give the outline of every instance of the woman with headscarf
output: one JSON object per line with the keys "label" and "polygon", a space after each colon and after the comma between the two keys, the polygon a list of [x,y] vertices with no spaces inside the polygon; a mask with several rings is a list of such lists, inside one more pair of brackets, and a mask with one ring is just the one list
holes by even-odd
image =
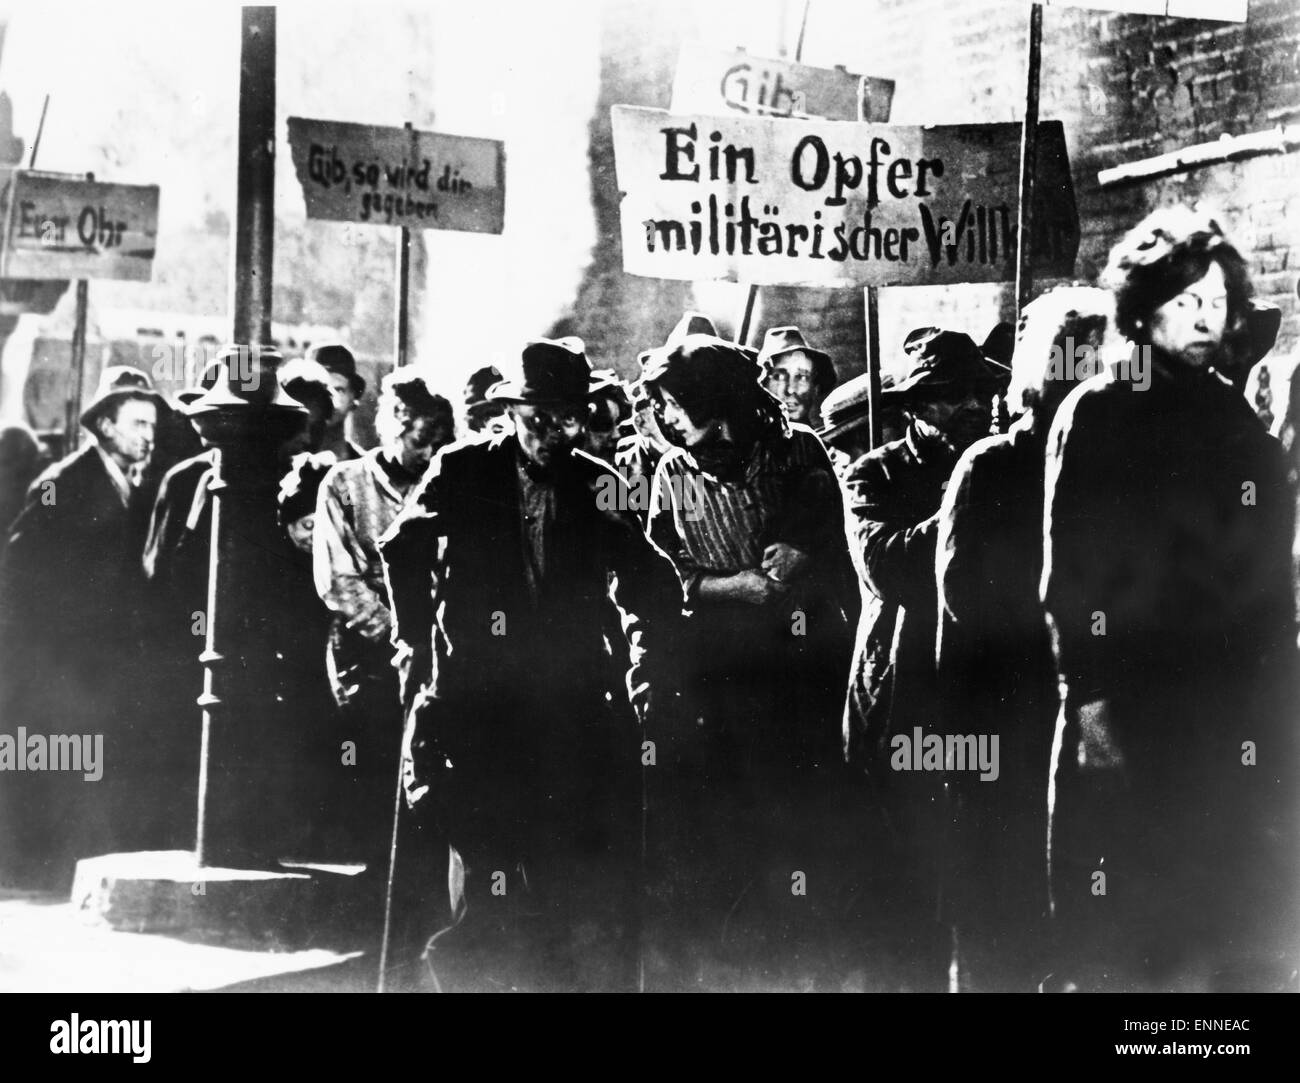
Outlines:
{"label": "woman with headscarf", "polygon": [[1050,796],[1050,885],[1065,954],[1056,979],[1103,987],[1271,987],[1294,967],[1295,789],[1295,634],[1289,575],[1294,506],[1282,450],[1223,373],[1245,345],[1250,285],[1244,260],[1211,217],[1176,207],[1154,212],[1113,249],[1103,282],[1114,292],[1116,328],[1134,344],[1129,364],[1084,383],[1061,406],[1048,440],[1043,598],[1051,620],[1062,704],[1056,728]]}
{"label": "woman with headscarf", "polygon": [[[721,866],[730,852],[739,859],[738,874],[751,881],[761,875],[763,853],[779,826],[786,835],[810,816],[798,802],[826,783],[827,771],[839,765],[838,732],[858,597],[845,537],[842,499],[826,452],[809,428],[787,423],[779,403],[760,386],[761,371],[753,352],[708,335],[691,335],[647,360],[642,383],[652,397],[661,429],[675,446],[664,455],[656,471],[649,535],[675,563],[691,617],[686,663],[688,688],[701,728],[688,739],[702,762],[706,828],[716,828],[713,868]],[[775,889],[790,898],[792,869],[769,857],[766,871],[776,873]],[[745,862],[745,844],[757,851]]]}

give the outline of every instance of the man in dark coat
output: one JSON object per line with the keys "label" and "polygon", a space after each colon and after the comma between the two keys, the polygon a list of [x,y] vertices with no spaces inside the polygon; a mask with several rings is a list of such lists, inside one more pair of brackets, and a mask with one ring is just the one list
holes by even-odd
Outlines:
{"label": "man in dark coat", "polygon": [[[997,379],[968,335],[925,327],[909,334],[905,343],[912,370],[888,394],[901,404],[908,425],[902,438],[870,452],[850,468],[843,482],[849,497],[849,532],[860,577],[880,605],[864,605],[856,646],[845,716],[845,743],[849,761],[863,769],[890,830],[891,904],[901,930],[915,938],[909,949],[925,988],[941,987],[947,967],[948,939],[936,919],[943,818],[940,774],[895,771],[898,738],[914,743],[916,733],[937,733],[935,682],[936,609],[935,554],[939,506],[956,458],[967,446],[988,433]],[[901,761],[911,765],[918,758],[909,754]]]}
{"label": "man in dark coat", "polygon": [[131,844],[132,784],[140,784],[133,704],[140,675],[134,666],[141,654],[139,611],[143,582],[139,570],[139,492],[128,478],[150,457],[161,400],[144,371],[112,366],[102,374],[99,391],[80,419],[96,440],[47,469],[30,486],[26,506],[15,521],[0,571],[0,679],[0,719],[11,736],[21,727],[30,735],[100,735],[102,742],[101,778],[89,781],[80,773],[0,774],[0,787],[9,792],[3,834],[15,852],[13,879],[51,887],[70,886],[75,860]]}
{"label": "man in dark coat", "polygon": [[[412,812],[398,858],[447,851],[432,840],[442,831],[453,846],[451,915],[464,919],[449,943],[484,934],[490,954],[476,959],[475,982],[519,981],[523,954],[544,953],[539,983],[583,987],[623,987],[628,976],[615,961],[597,971],[581,971],[594,954],[574,945],[581,928],[602,931],[596,946],[626,943],[636,909],[630,893],[643,750],[628,700],[644,715],[652,693],[662,696],[660,656],[681,607],[681,591],[670,564],[648,541],[626,505],[626,485],[613,469],[578,450],[587,413],[591,370],[578,339],[531,342],[523,352],[523,379],[496,385],[490,395],[508,404],[516,430],[510,435],[451,446],[439,454],[410,506],[382,542],[406,702],[416,699],[404,739],[406,802]],[[629,642],[631,663],[625,690],[609,689],[601,612],[611,602],[611,582]],[[438,954],[431,960],[445,978],[457,979]],[[660,638],[648,654],[649,634]],[[410,904],[430,908],[428,897]],[[612,958],[627,961],[616,945]]]}
{"label": "man in dark coat", "polygon": [[958,461],[940,508],[937,544],[937,579],[940,603],[937,672],[942,728],[947,734],[998,737],[998,777],[971,770],[949,771],[947,785],[955,833],[948,851],[946,897],[959,932],[962,979],[967,989],[1032,989],[1043,976],[1040,951],[1047,908],[1047,783],[1057,703],[1056,674],[1046,617],[1039,596],[1043,543],[1043,499],[1047,435],[1057,409],[1076,383],[1101,370],[1101,351],[1110,303],[1105,290],[1079,287],[1054,290],[1032,301],[1022,313],[1011,369],[1010,409],[1018,418],[1009,432],[976,442]]}
{"label": "man in dark coat", "polygon": [[[996,379],[968,335],[926,327],[909,334],[904,347],[911,361],[911,372],[887,394],[901,405],[908,424],[903,437],[864,456],[844,477],[850,500],[850,532],[857,538],[854,554],[863,583],[885,605],[870,618],[892,630],[889,635],[860,634],[850,693],[850,731],[845,735],[851,759],[868,762],[888,748],[889,738],[931,721],[937,602],[934,569],[938,509],[958,454],[987,434]],[[875,643],[876,653],[863,654],[862,643]]]}

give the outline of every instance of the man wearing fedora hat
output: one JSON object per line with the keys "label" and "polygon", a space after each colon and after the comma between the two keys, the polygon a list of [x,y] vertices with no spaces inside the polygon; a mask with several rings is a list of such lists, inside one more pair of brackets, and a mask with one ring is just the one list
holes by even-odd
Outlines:
{"label": "man wearing fedora hat", "polygon": [[[473,981],[518,980],[525,959],[561,941],[544,964],[547,980],[563,986],[618,985],[627,971],[587,979],[573,973],[572,934],[581,922],[604,932],[627,925],[641,747],[628,703],[644,714],[663,668],[660,657],[681,607],[681,590],[666,558],[650,544],[630,510],[602,510],[596,492],[625,484],[613,469],[580,450],[592,389],[591,368],[579,339],[530,342],[522,352],[522,377],[494,385],[488,398],[507,404],[514,431],[504,436],[454,445],[439,453],[409,506],[380,543],[393,609],[393,634],[409,713],[404,743],[406,857],[448,855],[432,838],[451,841],[453,866],[464,870],[464,893],[454,892],[449,913],[465,921],[441,946],[483,937]],[[609,688],[604,610],[618,604],[631,658],[624,690]],[[610,949],[625,964],[627,943],[606,935],[591,950]],[[455,965],[444,967],[445,951],[431,959],[445,980],[458,981]],[[412,907],[430,911],[434,900],[399,891]]]}
{"label": "man wearing fedora hat", "polygon": [[924,692],[933,664],[936,606],[934,567],[937,511],[958,453],[988,433],[992,398],[998,379],[968,335],[931,327],[914,330],[903,344],[911,365],[907,375],[881,396],[899,406],[906,422],[904,436],[865,455],[845,476],[859,573],[868,589],[886,605],[875,618],[892,626],[896,620],[905,621],[906,636],[886,635],[882,641],[891,644],[889,656],[858,657],[854,671],[854,732],[846,735],[852,753],[883,749],[900,712],[916,713],[925,701]]}
{"label": "man wearing fedora hat", "polygon": [[[147,373],[127,366],[105,368],[95,398],[81,415],[80,422],[96,440],[50,467],[32,483],[0,566],[0,658],[0,723],[8,729],[22,724],[31,733],[101,734],[104,738],[104,778],[91,786],[79,776],[36,775],[18,823],[4,823],[23,851],[18,877],[30,876],[33,883],[67,887],[76,858],[107,850],[131,841],[123,797],[130,781],[127,709],[140,637],[140,496],[130,477],[150,457],[161,399]],[[17,776],[6,772],[0,785],[11,786]]]}
{"label": "man wearing fedora hat", "polygon": [[787,326],[768,329],[758,358],[764,372],[764,385],[781,403],[789,420],[816,428],[820,423],[820,409],[822,402],[839,381],[831,357],[823,351],[811,347],[797,327]]}
{"label": "man wearing fedora hat", "polygon": [[[910,370],[885,396],[899,404],[907,425],[904,436],[865,455],[845,476],[855,560],[863,584],[876,600],[862,609],[845,715],[845,741],[849,759],[864,768],[888,820],[895,825],[899,852],[894,855],[896,917],[910,922],[919,908],[931,908],[937,896],[940,784],[934,775],[910,776],[890,769],[892,737],[933,726],[934,659],[937,622],[935,547],[940,503],[957,455],[988,432],[997,377],[967,335],[928,326],[909,333],[904,343]],[[940,987],[947,969],[947,937],[936,924],[920,933],[918,962],[924,979]]]}
{"label": "man wearing fedora hat", "polygon": [[360,458],[364,451],[347,435],[348,422],[366,389],[365,379],[358,374],[356,359],[350,350],[340,343],[313,344],[305,354],[306,360],[318,363],[329,375],[333,404],[333,412],[320,450],[332,452],[339,462]]}

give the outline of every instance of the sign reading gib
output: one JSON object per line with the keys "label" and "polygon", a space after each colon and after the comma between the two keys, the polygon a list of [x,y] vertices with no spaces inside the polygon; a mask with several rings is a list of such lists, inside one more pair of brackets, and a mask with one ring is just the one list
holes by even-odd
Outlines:
{"label": "sign reading gib", "polygon": [[289,117],[288,125],[292,156],[309,218],[373,225],[495,233],[503,231],[505,183],[504,144],[500,141],[397,128]]}
{"label": "sign reading gib", "polygon": [[0,277],[45,280],[90,279],[149,280],[156,248],[159,187],[101,183],[64,175],[13,170],[4,204],[7,225],[0,265]]}
{"label": "sign reading gib", "polygon": [[688,43],[682,48],[674,82],[671,110],[679,114],[715,114],[736,113],[764,116],[876,122],[888,122],[895,85],[892,80],[855,75],[842,68],[824,69],[786,60],[753,56],[744,51],[711,48],[699,43]]}

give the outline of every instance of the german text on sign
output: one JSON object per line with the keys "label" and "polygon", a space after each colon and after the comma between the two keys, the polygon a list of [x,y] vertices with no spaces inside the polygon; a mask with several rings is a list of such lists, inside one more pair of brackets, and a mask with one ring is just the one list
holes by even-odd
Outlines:
{"label": "german text on sign", "polygon": [[291,152],[309,218],[377,225],[492,233],[502,233],[504,216],[504,145],[500,141],[420,131],[291,117],[288,121]]}
{"label": "german text on sign", "polygon": [[11,174],[5,205],[7,225],[0,275],[6,278],[49,279],[102,279],[149,280],[156,248],[159,187],[102,183],[56,174],[16,170]]}
{"label": "german text on sign", "polygon": [[[760,116],[803,117],[813,116],[828,120],[888,122],[895,85],[892,80],[855,75],[841,68],[823,69],[785,60],[753,56],[741,50],[714,49],[693,41],[683,46],[673,87],[672,111],[676,113],[740,113]],[[859,113],[860,96],[866,113]]]}
{"label": "german text on sign", "polygon": [[[1020,124],[919,127],[671,114],[658,110],[615,106],[613,125],[625,270],[636,275],[685,280],[722,279],[768,285],[845,286],[1009,281],[1015,277]],[[1031,247],[1037,272],[1050,276],[1072,275],[1080,231],[1061,124],[1040,124],[1034,234]]]}

